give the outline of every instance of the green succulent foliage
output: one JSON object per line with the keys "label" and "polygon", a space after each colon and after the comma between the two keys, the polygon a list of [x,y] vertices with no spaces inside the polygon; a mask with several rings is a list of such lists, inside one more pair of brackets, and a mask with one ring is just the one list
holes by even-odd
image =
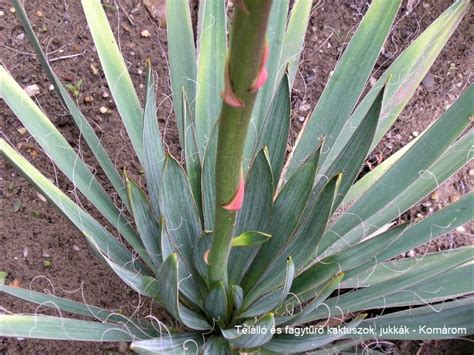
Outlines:
{"label": "green succulent foliage", "polygon": [[[46,294],[4,285],[0,274],[0,292],[35,303],[92,319],[79,320],[37,315],[0,314],[0,335],[67,340],[132,342],[132,349],[140,353],[179,353],[228,354],[240,351],[295,353],[321,349],[332,353],[347,350],[374,336],[349,333],[331,334],[327,328],[312,335],[284,331],[335,317],[348,329],[407,325],[411,330],[423,325],[465,327],[467,335],[474,333],[471,316],[473,284],[466,281],[473,273],[473,246],[425,256],[421,258],[392,259],[471,220],[474,193],[411,225],[393,225],[396,219],[472,159],[473,130],[464,133],[473,114],[473,87],[469,87],[462,96],[415,140],[359,180],[355,181],[366,157],[391,126],[470,7],[470,0],[455,1],[438,19],[405,49],[357,105],[398,11],[400,0],[374,0],[348,45],[289,158],[285,158],[290,122],[290,97],[312,4],[311,0],[296,0],[289,13],[289,0],[273,1],[267,33],[269,44],[268,81],[258,94],[244,151],[245,199],[237,218],[228,268],[229,284],[210,283],[207,273],[207,254],[213,242],[216,140],[227,47],[227,18],[224,0],[200,0],[196,44],[187,0],[168,1],[167,26],[171,84],[184,164],[172,157],[163,147],[157,120],[153,71],[148,62],[145,103],[139,101],[100,0],[82,0],[82,5],[111,92],[137,156],[145,172],[146,190],[126,175],[120,174],[75,102],[76,93],[62,83],[50,67],[19,0],[13,1],[17,14],[58,95],[136,225],[134,229],[71,145],[2,66],[0,70],[0,95],[44,151],[128,243],[125,247],[99,222],[54,185],[6,142],[0,139],[0,153],[81,231],[96,255],[129,286],[142,295],[151,298],[169,312],[180,325],[166,327],[147,320],[126,317],[103,309]],[[442,339],[453,335],[415,333],[389,336],[385,339]],[[370,317],[363,311],[383,307],[385,314]],[[257,333],[240,331],[246,327],[259,328]],[[399,310],[416,305],[416,309]]]}

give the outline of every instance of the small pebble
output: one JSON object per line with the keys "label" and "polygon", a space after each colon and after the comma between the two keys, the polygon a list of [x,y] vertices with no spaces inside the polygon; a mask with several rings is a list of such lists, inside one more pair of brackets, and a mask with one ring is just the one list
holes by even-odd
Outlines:
{"label": "small pebble", "polygon": [[468,175],[472,177],[473,175],[474,177],[474,168],[471,168],[470,170],[469,168]]}
{"label": "small pebble", "polygon": [[311,105],[309,104],[304,104],[300,106],[299,109],[300,112],[306,112],[310,110],[311,109]]}
{"label": "small pebble", "polygon": [[47,202],[47,200],[41,193],[37,192],[36,194],[41,201],[43,202]]}
{"label": "small pebble", "polygon": [[453,194],[455,195],[451,195],[449,198],[450,203],[452,203],[457,202],[460,198],[461,197],[457,194]]}
{"label": "small pebble", "polygon": [[15,37],[17,41],[21,41],[20,42],[24,40],[25,35],[24,33],[20,33]]}
{"label": "small pebble", "polygon": [[300,122],[304,122],[305,118],[304,116],[299,116],[298,119]]}
{"label": "small pebble", "polygon": [[435,191],[431,194],[430,198],[434,201],[437,201],[439,199],[439,195],[437,191]]}
{"label": "small pebble", "polygon": [[17,132],[22,135],[26,134],[27,132],[26,128],[22,127],[18,129]]}
{"label": "small pebble", "polygon": [[139,75],[143,74],[143,70],[140,68],[141,69],[137,69],[139,70],[137,71]]}
{"label": "small pebble", "polygon": [[418,131],[413,131],[412,134],[413,137],[418,137],[419,133]]}
{"label": "small pebble", "polygon": [[43,14],[42,11],[38,10],[37,12],[36,10],[36,16],[41,18],[42,16],[43,18]]}
{"label": "small pebble", "polygon": [[129,351],[129,347],[128,343],[124,342],[120,342],[119,345],[119,350],[124,353]]}
{"label": "small pebble", "polygon": [[103,106],[101,108],[100,106],[100,110],[99,108],[101,114],[107,114],[109,110],[108,109],[107,107]]}
{"label": "small pebble", "polygon": [[102,98],[108,98],[110,96],[108,92],[106,91],[105,90],[102,94]]}
{"label": "small pebble", "polygon": [[54,85],[52,84],[50,84],[48,88],[49,91],[53,91],[54,89]]}
{"label": "small pebble", "polygon": [[415,252],[412,248],[412,250],[409,250],[406,254],[407,257],[413,257],[415,256]]}
{"label": "small pebble", "polygon": [[142,37],[147,38],[151,36],[150,32],[147,30],[143,30],[141,33],[141,35]]}
{"label": "small pebble", "polygon": [[46,258],[50,257],[50,254],[48,253],[49,252],[43,251],[42,256]]}
{"label": "small pebble", "polygon": [[24,89],[28,96],[33,97],[31,96],[35,96],[39,94],[40,94],[40,89],[38,85],[34,84],[33,85],[29,85],[24,88]]}
{"label": "small pebble", "polygon": [[422,83],[427,89],[432,88],[435,84],[436,83],[434,77],[432,75],[428,74],[428,76],[427,74],[423,80],[422,79]]}
{"label": "small pebble", "polygon": [[73,82],[74,80],[74,74],[72,73],[64,73],[62,76],[64,80],[65,80],[69,82]]}
{"label": "small pebble", "polygon": [[372,77],[369,79],[369,83],[371,87],[374,87],[377,81],[376,78]]}
{"label": "small pebble", "polygon": [[462,233],[466,232],[466,231],[465,227],[461,226],[460,226],[456,228],[456,231]]}
{"label": "small pebble", "polygon": [[95,65],[93,64],[91,64],[90,67],[91,72],[94,76],[98,76],[99,75],[99,71]]}
{"label": "small pebble", "polygon": [[121,24],[121,27],[127,32],[131,32],[131,30],[129,26],[124,22]]}
{"label": "small pebble", "polygon": [[80,248],[76,245],[74,243],[73,248],[73,250],[78,251],[80,251]]}
{"label": "small pebble", "polygon": [[93,101],[93,97],[89,95],[87,96],[85,96],[83,100],[84,104],[91,104]]}
{"label": "small pebble", "polygon": [[26,259],[28,255],[29,252],[28,247],[25,246],[23,250],[23,257]]}
{"label": "small pebble", "polygon": [[2,11],[0,11],[0,16],[4,16],[5,13]]}
{"label": "small pebble", "polygon": [[10,13],[15,13],[16,11],[14,7],[12,7],[9,9]]}

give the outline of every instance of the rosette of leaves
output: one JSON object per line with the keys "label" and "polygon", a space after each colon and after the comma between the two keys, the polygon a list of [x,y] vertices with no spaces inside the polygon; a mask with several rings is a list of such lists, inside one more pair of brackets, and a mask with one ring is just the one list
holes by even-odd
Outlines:
{"label": "rosette of leaves", "polygon": [[[126,242],[127,246],[45,177],[2,138],[0,142],[1,155],[20,172],[81,231],[96,255],[131,288],[162,306],[177,320],[174,326],[127,316],[47,294],[0,284],[0,292],[81,316],[82,320],[42,315],[0,314],[0,335],[65,340],[131,342],[134,351],[149,353],[231,353],[236,352],[295,353],[321,349],[332,353],[353,348],[375,335],[361,331],[370,327],[407,326],[410,334],[386,334],[384,339],[440,339],[453,336],[441,332],[426,335],[415,331],[420,326],[464,328],[466,334],[473,334],[472,309],[472,246],[411,258],[393,259],[400,254],[432,240],[471,220],[474,194],[469,193],[456,202],[412,224],[396,224],[398,218],[472,159],[473,132],[468,130],[472,113],[472,86],[419,136],[364,176],[356,179],[366,158],[394,122],[471,5],[469,0],[456,1],[406,48],[359,101],[399,9],[400,0],[374,0],[341,57],[325,89],[287,158],[286,152],[290,123],[290,94],[296,74],[312,5],[311,0],[290,0],[236,0],[231,34],[228,45],[226,4],[223,0],[200,0],[195,44],[188,0],[167,1],[167,29],[170,72],[174,109],[183,155],[182,163],[165,151],[157,123],[153,70],[148,62],[145,101],[140,103],[100,1],[82,0],[83,9],[114,100],[139,161],[145,172],[146,190],[116,168],[97,135],[48,63],[20,1],[14,0],[16,12],[59,97],[122,202],[118,208],[80,156],[3,66],[0,70],[0,95],[44,151]],[[310,324],[323,330],[302,335],[286,330]],[[331,332],[327,325],[358,331]],[[123,206],[133,218],[135,229],[122,212]],[[227,165],[225,152],[231,152],[232,167]],[[226,205],[221,203],[235,192],[235,197]],[[250,88],[243,81],[256,77]]]}

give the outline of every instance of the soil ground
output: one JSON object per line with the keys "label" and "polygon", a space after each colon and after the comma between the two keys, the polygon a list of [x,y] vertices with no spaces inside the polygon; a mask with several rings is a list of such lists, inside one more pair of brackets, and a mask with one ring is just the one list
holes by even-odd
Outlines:
{"label": "soil ground", "polygon": [[[28,182],[2,160],[0,160],[1,177],[0,182],[0,270],[8,271],[8,282],[39,291],[48,290],[62,296],[130,314],[135,311],[145,314],[161,312],[151,305],[144,303],[114,275],[95,259],[80,233],[52,206],[43,199]],[[25,2],[26,9],[42,44],[51,59],[54,70],[64,81],[74,83],[83,79],[80,95],[77,100],[82,110],[101,134],[102,142],[120,169],[124,168],[140,179],[140,170],[116,110],[110,98],[107,86],[78,1],[50,1],[32,0]],[[374,165],[408,142],[446,109],[468,85],[471,79],[472,58],[469,21],[464,19],[411,101],[381,144],[368,160]],[[299,118],[307,115],[307,104],[314,108],[329,75],[367,6],[365,0],[339,0],[315,3],[302,57],[300,71],[292,94],[293,110],[293,139],[302,124]],[[108,3],[107,12],[141,99],[143,95],[145,59],[151,58],[158,84],[159,121],[169,150],[177,156],[179,151],[167,73],[166,34],[152,19],[139,0],[121,0]],[[92,156],[78,139],[78,131],[49,87],[49,83],[26,38],[7,1],[0,0],[0,33],[1,62],[22,86],[37,84],[41,93],[34,98],[73,146],[79,149],[87,163],[94,167]],[[436,1],[417,1],[409,12],[405,1],[400,11],[401,16],[376,67],[383,70],[400,51],[450,4],[450,0]],[[0,105],[0,133],[41,171],[72,197],[85,203],[73,186],[53,165],[30,136],[21,130],[21,124],[2,101]],[[22,339],[0,339],[0,353],[63,353],[72,354],[116,352],[126,351],[126,344],[99,344]],[[436,193],[405,214],[402,218],[410,220],[433,212],[472,189],[474,178],[467,173],[471,167],[466,167],[439,188]],[[437,354],[472,353],[472,343],[463,340],[438,342],[402,342],[383,349],[389,353]],[[472,243],[472,225],[465,225],[464,230],[454,232],[417,249],[415,253],[444,250]],[[45,310],[0,294],[0,306],[12,312],[41,312]],[[99,113],[102,105],[110,109],[108,115]],[[152,35],[147,38],[139,34],[146,29]],[[100,70],[97,74],[92,72],[91,65]],[[85,97],[91,97],[92,101],[85,104]],[[103,178],[101,171],[96,171],[99,179]]]}

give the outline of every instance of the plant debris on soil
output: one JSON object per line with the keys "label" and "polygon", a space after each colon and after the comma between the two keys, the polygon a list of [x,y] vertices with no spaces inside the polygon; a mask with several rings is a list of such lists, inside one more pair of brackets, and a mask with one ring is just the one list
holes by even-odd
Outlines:
{"label": "plant debris on soil", "polygon": [[[0,204],[1,208],[0,249],[0,283],[5,271],[7,284],[42,291],[118,311],[126,315],[137,314],[143,316],[151,314],[170,324],[171,319],[154,305],[144,301],[95,258],[81,234],[23,178],[2,159],[0,163]],[[79,1],[49,1],[31,0],[24,3],[35,30],[55,72],[64,80],[70,93],[97,131],[119,169],[126,168],[131,175],[143,182],[142,171],[136,159],[110,95]],[[166,32],[164,28],[162,8],[153,8],[153,3],[160,5],[164,1],[105,1],[105,8],[139,95],[143,100],[145,59],[151,58],[158,86],[159,121],[167,149],[176,157],[180,157],[177,132],[172,109],[167,63]],[[460,25],[410,102],[388,134],[368,159],[364,170],[369,171],[419,134],[455,100],[471,81],[472,58],[469,21],[467,16]],[[291,144],[316,103],[336,63],[367,8],[366,0],[315,1],[302,56],[300,69],[292,95],[293,113]],[[33,98],[92,168],[108,191],[112,191],[80,138],[78,130],[52,90],[51,85],[36,59],[10,4],[3,1],[0,5],[0,47],[2,63]],[[399,17],[376,66],[373,78],[378,77],[404,48],[451,4],[450,0],[436,1],[406,1],[402,6]],[[42,172],[71,197],[78,201],[102,222],[106,224],[74,187],[52,163],[2,101],[0,107],[0,130],[2,135]],[[2,338],[0,342],[0,353],[96,353],[128,351],[127,344],[74,342]],[[474,182],[473,165],[464,168],[418,205],[402,215],[403,220],[412,221],[432,213],[471,190]],[[438,342],[401,342],[382,348],[385,352],[430,354],[453,353],[454,348],[472,351],[472,342],[457,340]],[[472,244],[473,223],[409,252],[409,256]],[[0,295],[0,305],[11,312],[59,314],[59,312]],[[194,12],[198,2],[194,0],[193,7]]]}

